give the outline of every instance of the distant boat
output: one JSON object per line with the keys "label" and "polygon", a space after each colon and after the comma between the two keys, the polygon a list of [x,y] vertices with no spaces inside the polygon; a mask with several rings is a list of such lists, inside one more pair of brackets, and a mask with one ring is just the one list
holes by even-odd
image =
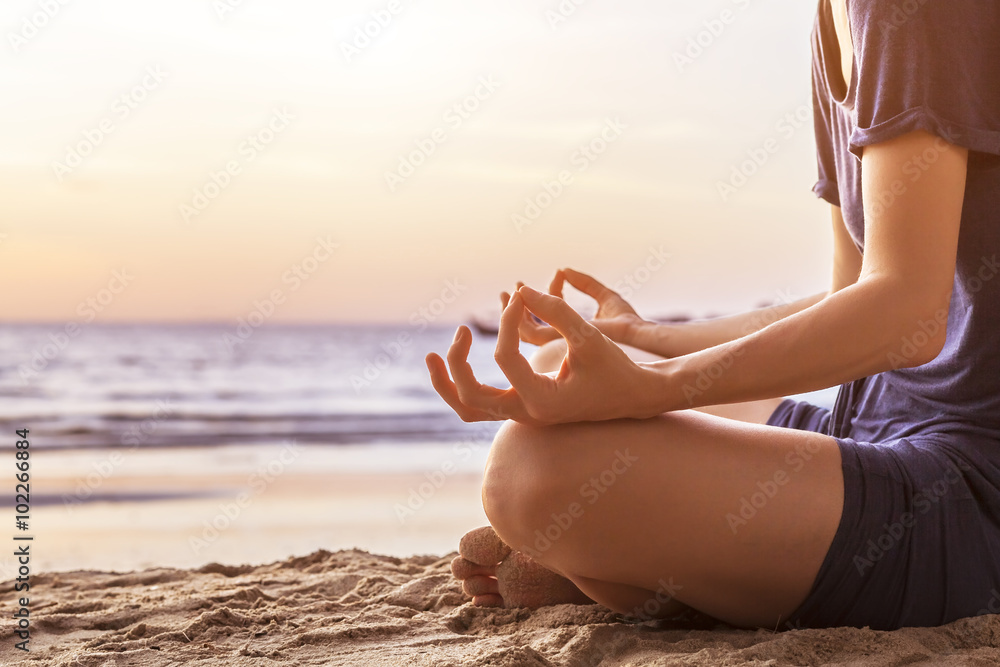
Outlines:
{"label": "distant boat", "polygon": [[498,334],[499,326],[499,318],[492,320],[488,320],[482,317],[475,316],[470,319],[469,326],[476,332],[485,336],[495,336]]}

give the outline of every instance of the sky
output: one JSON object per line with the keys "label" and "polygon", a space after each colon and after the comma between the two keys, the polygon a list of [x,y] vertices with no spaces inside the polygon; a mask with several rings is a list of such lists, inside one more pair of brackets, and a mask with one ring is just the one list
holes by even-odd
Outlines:
{"label": "sky", "polygon": [[279,322],[399,322],[419,317],[448,323],[498,310],[497,294],[520,280],[544,288],[555,269],[571,265],[623,290],[645,316],[721,313],[827,289],[831,249],[828,209],[810,191],[816,177],[809,90],[809,39],[815,4],[753,0],[478,0],[171,0],[7,0],[0,11],[0,319],[7,321],[233,321],[255,311]]}

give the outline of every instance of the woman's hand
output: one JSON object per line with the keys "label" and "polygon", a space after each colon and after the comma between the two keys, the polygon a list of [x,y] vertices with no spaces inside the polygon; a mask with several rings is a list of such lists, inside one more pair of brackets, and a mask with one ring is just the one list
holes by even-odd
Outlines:
{"label": "woman's hand", "polygon": [[[460,328],[448,353],[448,368],[437,354],[429,354],[426,360],[434,388],[465,422],[512,419],[526,424],[541,425],[585,421],[651,417],[661,412],[656,406],[656,374],[639,366],[628,357],[623,350],[580,316],[561,298],[521,287],[508,301],[501,318],[495,358],[512,386],[506,390],[479,384],[468,361],[472,333],[465,327]],[[568,352],[556,374],[538,374],[519,351],[519,326],[530,311],[549,323],[568,344]],[[449,367],[453,380],[448,377]]]}
{"label": "woman's hand", "polygon": [[[642,325],[647,324],[624,298],[589,275],[570,269],[561,269],[556,273],[549,287],[549,294],[562,299],[564,283],[568,283],[597,302],[598,308],[591,322],[599,331],[614,341],[623,344],[631,344],[635,333]],[[557,329],[540,322],[525,310],[519,326],[520,338],[529,344],[541,345],[561,337]],[[511,297],[507,292],[503,292],[500,297],[505,310]],[[524,283],[518,283],[516,287],[521,288]]]}

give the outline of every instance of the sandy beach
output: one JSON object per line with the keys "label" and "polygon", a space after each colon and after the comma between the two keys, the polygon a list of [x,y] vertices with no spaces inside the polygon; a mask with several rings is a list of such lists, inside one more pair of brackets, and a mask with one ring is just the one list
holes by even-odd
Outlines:
{"label": "sandy beach", "polygon": [[[107,667],[113,665],[244,665],[527,666],[670,665],[996,665],[1000,659],[1000,616],[987,616],[959,621],[943,628],[875,632],[865,629],[805,630],[780,633],[738,630],[697,620],[635,623],[598,606],[559,605],[538,610],[477,608],[470,605],[449,572],[451,554],[401,559],[357,551],[319,552],[257,567],[214,564],[191,570],[160,568],[131,573],[74,572],[38,575],[34,579],[31,654],[16,651],[9,621],[0,633],[0,661],[6,665]],[[4,583],[3,604],[10,606],[10,587]]]}
{"label": "sandy beach", "polygon": [[[0,600],[6,619],[0,630],[0,664],[45,666],[194,665],[580,666],[615,665],[994,665],[1000,663],[1000,615],[966,619],[941,628],[875,632],[863,629],[809,630],[782,632],[739,630],[696,617],[669,622],[636,622],[598,606],[559,605],[538,610],[475,608],[448,569],[460,535],[486,521],[479,503],[479,461],[471,461],[435,487],[426,472],[400,469],[389,460],[378,464],[391,472],[373,473],[369,453],[353,459],[350,449],[307,448],[261,488],[250,477],[281,457],[281,449],[232,448],[211,450],[133,452],[91,491],[105,500],[72,503],[80,483],[112,452],[40,452],[35,461],[46,502],[33,509],[29,654],[16,649],[13,614],[20,596],[13,591],[14,558],[5,555]],[[449,449],[428,447],[424,455],[431,471],[450,456]],[[416,506],[423,491],[423,505],[400,517],[400,507]],[[252,501],[240,507],[241,492]],[[241,509],[228,517],[226,505]]]}

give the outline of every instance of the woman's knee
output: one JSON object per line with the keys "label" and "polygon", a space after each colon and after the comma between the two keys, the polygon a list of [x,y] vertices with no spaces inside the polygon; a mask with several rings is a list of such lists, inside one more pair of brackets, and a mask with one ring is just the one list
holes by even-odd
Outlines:
{"label": "woman's knee", "polygon": [[577,528],[594,503],[621,479],[623,483],[635,475],[630,472],[636,460],[631,448],[616,445],[619,440],[629,441],[643,429],[641,422],[612,423],[608,422],[567,424],[545,427],[528,426],[514,422],[506,422],[495,437],[486,466],[483,489],[483,503],[486,514],[497,533],[513,548],[523,550],[537,542],[540,534],[568,548],[572,540],[553,539],[552,534],[572,533],[583,539],[586,532]]}
{"label": "woman's knee", "polygon": [[560,367],[568,351],[568,345],[564,338],[558,338],[539,347],[531,356],[529,362],[531,366],[536,372],[543,373],[557,371]]}
{"label": "woman's knee", "polygon": [[511,421],[502,426],[493,443],[486,466],[483,487],[483,505],[491,524],[504,541],[518,549],[526,531],[530,534],[532,526],[539,522],[539,517],[544,517],[563,491],[560,488],[559,461],[565,459],[559,454],[561,434],[559,427],[531,427]]}

